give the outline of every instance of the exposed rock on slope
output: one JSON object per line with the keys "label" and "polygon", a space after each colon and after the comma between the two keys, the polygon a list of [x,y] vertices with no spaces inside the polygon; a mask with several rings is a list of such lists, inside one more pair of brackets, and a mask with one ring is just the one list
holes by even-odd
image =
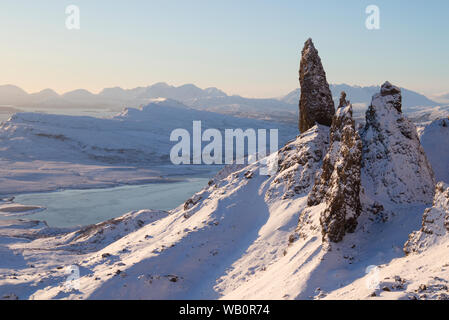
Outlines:
{"label": "exposed rock on slope", "polygon": [[335,112],[334,102],[332,96],[320,58],[311,38],[306,41],[302,52],[302,56],[300,64],[299,79],[301,87],[301,92],[299,108],[299,128],[300,132],[304,132],[313,127],[316,123],[328,126],[332,125],[332,118]]}
{"label": "exposed rock on slope", "polygon": [[361,172],[362,146],[361,140],[355,128],[355,123],[352,117],[352,107],[346,99],[346,95],[343,91],[340,101],[340,105],[333,120],[332,126],[330,130],[330,147],[328,152],[324,159],[321,176],[316,181],[314,187],[308,198],[308,205],[313,206],[325,202],[326,206],[325,210],[321,213],[320,222],[322,230],[323,238],[335,242],[341,241],[347,232],[354,232],[357,225],[357,218],[361,213],[360,194]]}
{"label": "exposed rock on slope", "polygon": [[320,170],[323,158],[327,151],[329,140],[329,129],[325,126],[317,125],[306,132],[302,134],[296,139],[290,142],[279,151],[278,156],[278,173],[274,179],[272,184],[268,190],[267,197],[272,198],[281,197],[284,199],[292,198],[296,195],[304,195],[309,192],[314,183],[316,172]]}
{"label": "exposed rock on slope", "polygon": [[399,203],[410,203],[415,202],[432,203],[435,183],[433,172],[418,138],[416,127],[401,113],[401,90],[387,82],[382,85],[380,93],[373,96],[372,102],[366,114],[366,124],[361,134],[363,145],[363,158],[362,162],[364,182],[364,187],[372,192],[369,196],[382,203],[388,202]]}
{"label": "exposed rock on slope", "polygon": [[415,252],[420,253],[436,243],[445,239],[447,241],[449,237],[449,185],[441,182],[436,185],[436,192],[434,202],[432,207],[426,209],[423,216],[422,224],[422,228],[418,231],[413,232],[410,236],[404,247],[404,253],[409,254]]}

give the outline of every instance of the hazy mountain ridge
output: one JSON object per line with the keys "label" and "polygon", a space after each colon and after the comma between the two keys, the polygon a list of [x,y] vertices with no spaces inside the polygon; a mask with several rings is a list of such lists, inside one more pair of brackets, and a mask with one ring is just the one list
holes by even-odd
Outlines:
{"label": "hazy mountain ridge", "polygon": [[[223,91],[213,87],[202,89],[192,84],[187,84],[179,86],[172,86],[165,83],[158,83],[145,87],[139,87],[131,89],[124,89],[120,87],[106,88],[97,94],[92,93],[87,90],[79,89],[68,92],[61,95],[50,89],[46,89],[36,93],[29,94],[17,86],[9,85],[0,86],[0,106],[31,108],[56,108],[60,109],[69,108],[109,109],[118,111],[125,107],[137,107],[146,105],[155,99],[164,98],[176,100],[192,108],[240,117],[293,122],[297,120],[300,89],[294,90],[282,98],[248,98],[237,95],[228,95]],[[379,86],[360,87],[343,84],[330,85],[334,100],[338,102],[338,98],[341,91],[345,91],[352,100],[355,118],[362,118],[373,94],[379,90]],[[424,112],[420,109],[412,109],[418,107],[435,107],[439,104],[418,93],[402,88],[404,100],[404,112]]]}

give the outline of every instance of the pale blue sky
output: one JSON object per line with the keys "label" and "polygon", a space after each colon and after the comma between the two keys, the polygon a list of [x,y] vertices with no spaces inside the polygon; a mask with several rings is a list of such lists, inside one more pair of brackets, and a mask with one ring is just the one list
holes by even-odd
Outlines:
{"label": "pale blue sky", "polygon": [[[300,51],[305,40],[312,37],[319,51],[330,82],[366,85],[380,84],[387,79],[398,85],[428,94],[435,94],[449,91],[449,0],[416,1],[347,0],[343,1],[261,0],[229,0],[225,1],[205,0],[141,0],[116,1],[90,0],[46,0],[32,1],[2,0],[0,6],[0,84],[15,84],[31,92],[50,87],[61,93],[72,89],[83,88],[96,92],[105,87],[120,86],[127,88],[147,85],[162,81],[175,85],[193,83],[201,87],[215,86],[230,93],[253,97],[280,96],[297,87]],[[70,31],[65,28],[65,7],[70,4],[78,5],[81,12],[81,31]],[[365,7],[370,4],[379,5],[381,29],[373,31],[365,29]]]}

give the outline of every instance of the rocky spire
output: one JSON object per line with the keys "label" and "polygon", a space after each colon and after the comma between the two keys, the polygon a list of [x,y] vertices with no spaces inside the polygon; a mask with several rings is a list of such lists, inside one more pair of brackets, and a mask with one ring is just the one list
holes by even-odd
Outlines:
{"label": "rocky spire", "polygon": [[323,161],[322,171],[320,176],[316,179],[315,184],[308,198],[308,205],[313,206],[321,203],[325,203],[325,207],[320,216],[320,222],[323,236],[323,240],[329,240],[333,242],[337,242],[341,241],[346,233],[355,231],[357,224],[357,219],[361,211],[360,193],[361,179],[362,146],[361,139],[355,128],[355,123],[352,117],[352,107],[346,99],[346,94],[342,92],[340,100],[340,104],[334,117],[330,131],[330,145],[329,150]]}
{"label": "rocky spire", "polygon": [[322,125],[331,126],[332,122],[332,118],[335,113],[335,108],[332,96],[320,58],[316,49],[310,37],[305,43],[302,53],[300,65],[299,78],[301,89],[301,93],[299,107],[299,128],[300,132],[305,132],[317,123]]}
{"label": "rocky spire", "polygon": [[379,202],[406,203],[418,202],[425,203],[431,203],[433,199],[435,182],[433,171],[429,163],[422,147],[414,124],[401,113],[401,90],[388,82],[384,82],[379,93],[374,95],[371,104],[366,113],[366,124],[361,134],[363,145],[363,168],[370,186],[371,193],[369,197]]}

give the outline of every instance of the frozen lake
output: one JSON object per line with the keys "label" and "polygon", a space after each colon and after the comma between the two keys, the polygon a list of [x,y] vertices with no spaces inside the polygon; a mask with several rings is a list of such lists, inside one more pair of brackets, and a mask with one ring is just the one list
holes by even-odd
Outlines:
{"label": "frozen lake", "polygon": [[50,227],[67,227],[94,224],[117,217],[134,210],[149,209],[170,210],[183,203],[207,184],[210,179],[205,177],[197,177],[175,182],[168,182],[129,186],[122,186],[104,189],[72,190],[67,190],[55,192],[35,193],[18,195],[13,202],[25,205],[46,207],[46,210],[25,216],[0,216],[1,220],[19,218],[46,221]]}

